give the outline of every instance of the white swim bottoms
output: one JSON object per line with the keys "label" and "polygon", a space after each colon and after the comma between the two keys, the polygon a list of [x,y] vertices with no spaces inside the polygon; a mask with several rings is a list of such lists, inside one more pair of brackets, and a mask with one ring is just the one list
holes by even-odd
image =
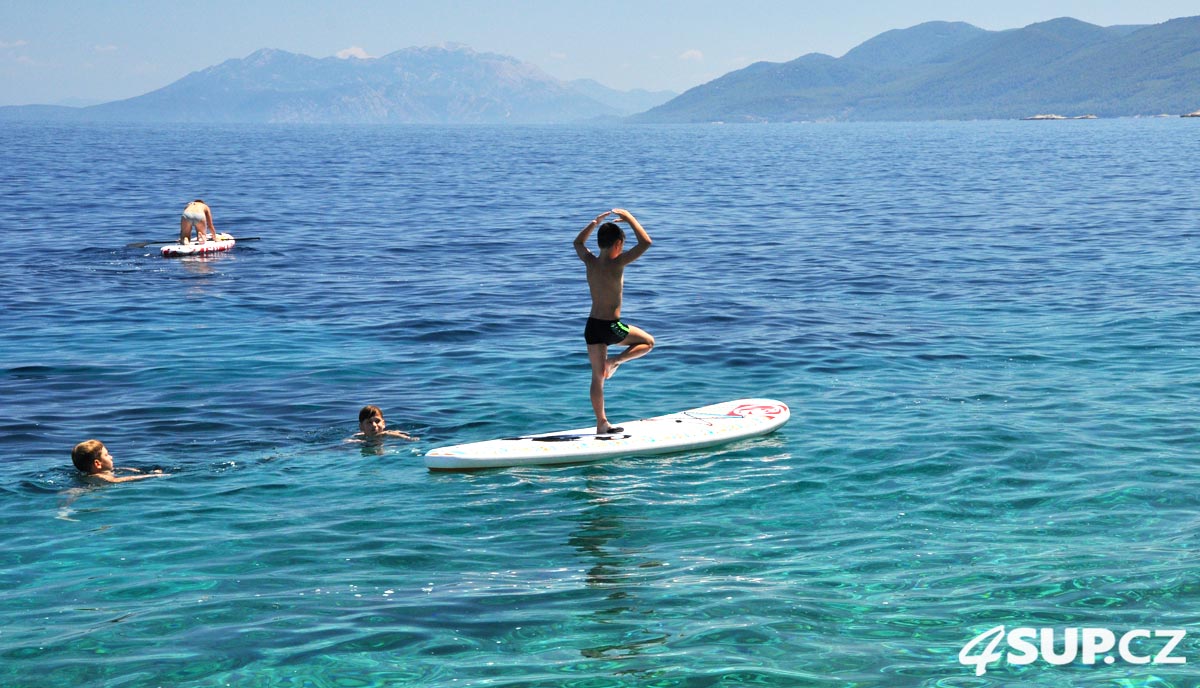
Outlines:
{"label": "white swim bottoms", "polygon": [[188,205],[185,209],[182,215],[183,219],[188,220],[195,224],[206,224],[207,220],[203,206],[195,205]]}

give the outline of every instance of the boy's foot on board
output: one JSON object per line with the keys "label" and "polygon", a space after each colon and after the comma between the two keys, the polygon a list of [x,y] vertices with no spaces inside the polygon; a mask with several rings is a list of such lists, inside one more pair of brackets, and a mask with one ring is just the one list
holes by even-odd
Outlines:
{"label": "boy's foot on board", "polygon": [[623,427],[615,426],[610,425],[606,428],[597,427],[597,435],[603,435],[614,434],[624,432]]}

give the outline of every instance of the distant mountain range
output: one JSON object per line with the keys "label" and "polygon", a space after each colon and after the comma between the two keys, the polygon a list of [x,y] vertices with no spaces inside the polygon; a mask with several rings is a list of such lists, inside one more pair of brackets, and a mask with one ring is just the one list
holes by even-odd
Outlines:
{"label": "distant mountain range", "polygon": [[0,108],[0,119],[84,120],[90,121],[330,123],[551,123],[614,119],[645,110],[675,97],[674,92],[616,91],[593,81],[561,82],[532,65],[507,56],[476,52],[461,44],[400,50],[378,58],[317,58],[268,48],[191,74],[163,88],[134,98],[86,107],[30,106]]}
{"label": "distant mountain range", "polygon": [[760,62],[674,96],[673,92],[617,91],[590,80],[561,82],[535,66],[501,54],[479,53],[460,45],[403,49],[378,58],[315,58],[269,48],[193,73],[165,87],[134,98],[86,107],[38,106],[0,107],[0,120],[24,119],[82,121],[373,123],[558,123],[625,119],[649,123],[1020,118],[1040,114],[1116,116],[1188,113],[1200,109],[1200,16],[1151,25],[1101,27],[1066,17],[1007,31],[989,31],[964,23],[932,22],[875,36],[839,58],[813,53],[785,63]]}
{"label": "distant mountain range", "polygon": [[636,89],[628,91],[621,91],[609,88],[594,80],[588,79],[582,79],[568,82],[575,91],[615,109],[623,115],[630,115],[643,112],[668,101],[679,95],[672,91],[652,91],[641,89]]}
{"label": "distant mountain range", "polygon": [[1104,28],[1066,17],[1008,31],[988,31],[963,23],[932,22],[879,35],[838,58],[813,53],[786,63],[757,63],[692,89],[666,103],[633,118],[641,122],[988,119],[1017,118],[1047,113],[1071,116],[1093,114],[1101,117],[1193,112],[1200,106],[1200,16],[1149,26],[1116,26]]}

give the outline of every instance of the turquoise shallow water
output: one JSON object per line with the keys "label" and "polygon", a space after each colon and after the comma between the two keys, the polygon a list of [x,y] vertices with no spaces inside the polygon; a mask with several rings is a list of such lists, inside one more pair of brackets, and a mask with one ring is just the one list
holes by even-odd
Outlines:
{"label": "turquoise shallow water", "polygon": [[[1193,686],[1200,657],[1200,578],[1195,571],[1200,482],[1196,477],[1200,307],[1196,299],[1200,200],[1192,182],[1200,141],[1193,120],[617,128],[239,128],[3,125],[0,139],[0,443],[8,470],[0,494],[0,684],[24,686],[1075,686]],[[593,215],[615,205],[634,210],[656,242],[627,275],[625,316],[656,335],[660,346],[610,382],[610,418],[640,418],[745,395],[775,397],[791,404],[793,420],[773,436],[707,451],[575,466],[429,474],[419,455],[434,446],[587,424],[587,364],[581,337],[588,296],[570,240]],[[978,678],[956,655],[975,635],[997,626],[1186,629],[1181,665],[994,663]],[[262,239],[206,261],[165,260],[126,243],[172,237],[184,202],[199,195],[212,205],[218,228]],[[69,469],[69,447],[88,436],[104,439],[120,465],[166,468],[172,478],[87,489]],[[381,404],[392,426],[422,436],[416,444],[346,445],[362,403]]]}

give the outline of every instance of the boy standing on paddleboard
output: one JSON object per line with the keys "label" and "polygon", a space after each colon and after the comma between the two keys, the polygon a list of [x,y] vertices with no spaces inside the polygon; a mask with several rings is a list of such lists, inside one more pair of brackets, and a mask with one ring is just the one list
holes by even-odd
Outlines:
{"label": "boy standing on paddleboard", "polygon": [[[623,428],[611,426],[605,414],[604,382],[614,374],[618,366],[627,361],[643,356],[654,347],[654,338],[642,329],[620,322],[620,312],[623,290],[623,273],[626,266],[641,256],[652,244],[651,238],[632,214],[622,209],[614,209],[599,215],[580,232],[574,242],[576,252],[585,265],[592,303],[584,334],[592,370],[590,396],[597,421],[597,434],[610,434],[622,432]],[[639,243],[623,254],[625,232],[618,226],[620,222],[629,223],[636,235]],[[597,243],[601,253],[597,257],[586,245],[586,241],[598,226]],[[608,346],[618,344],[627,347],[619,356],[607,356]],[[618,216],[616,220],[602,223],[611,213]]]}

